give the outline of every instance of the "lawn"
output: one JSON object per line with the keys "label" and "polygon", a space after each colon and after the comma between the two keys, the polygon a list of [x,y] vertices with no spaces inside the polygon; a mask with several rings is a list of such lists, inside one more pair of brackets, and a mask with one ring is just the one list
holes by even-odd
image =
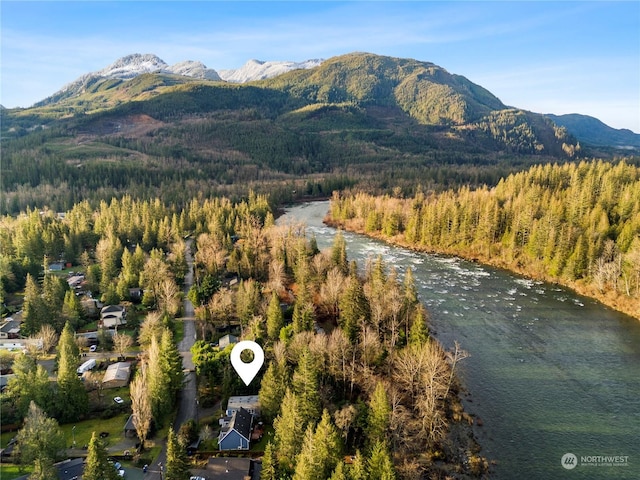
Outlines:
{"label": "lawn", "polygon": [[266,425],[263,436],[258,442],[251,445],[251,451],[263,452],[265,449],[268,442],[271,441],[273,444],[274,438],[274,432],[275,434],[274,428],[270,425]]}
{"label": "lawn", "polygon": [[129,417],[130,413],[123,413],[115,416],[109,419],[102,419],[96,418],[72,424],[68,424],[60,426],[65,436],[67,446],[72,447],[74,439],[78,448],[81,448],[89,443],[93,432],[99,433],[104,432],[110,433],[106,438],[107,446],[116,444],[124,439],[124,432],[123,428],[126,422]]}
{"label": "lawn", "polygon": [[184,337],[184,325],[182,321],[176,320],[174,323],[174,329],[175,331],[174,340],[177,345]]}
{"label": "lawn", "polygon": [[32,472],[33,467],[29,466],[22,467],[22,471],[19,465],[2,463],[0,465],[0,479],[5,480],[11,480]]}

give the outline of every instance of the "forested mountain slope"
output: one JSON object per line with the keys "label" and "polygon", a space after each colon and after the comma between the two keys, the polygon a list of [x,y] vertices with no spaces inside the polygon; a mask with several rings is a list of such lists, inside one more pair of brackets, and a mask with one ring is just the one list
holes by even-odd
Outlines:
{"label": "forested mountain slope", "polygon": [[306,194],[319,195],[355,183],[380,190],[396,185],[411,191],[418,179],[423,185],[496,183],[500,177],[531,164],[574,157],[580,150],[574,139],[542,115],[506,107],[485,89],[430,63],[364,54],[352,54],[330,59],[313,69],[293,71],[272,79],[240,85],[169,74],[145,73],[128,80],[108,78],[87,86],[84,93],[32,109],[2,111],[2,188],[5,193],[0,211],[14,213],[28,206],[63,210],[82,199],[103,199],[128,193],[139,199],[160,195],[169,202],[184,203],[194,191],[206,196],[225,194],[234,197],[245,196],[249,188],[272,193],[275,202]]}
{"label": "forested mountain slope", "polygon": [[530,276],[564,283],[636,317],[640,316],[640,168],[621,162],[615,165],[601,161],[538,166],[504,179],[494,188],[485,187],[473,190],[466,187],[437,194],[418,194],[412,198],[377,197],[364,194],[335,195],[331,205],[331,217],[333,222],[415,248],[464,256],[522,272]]}
{"label": "forested mountain slope", "polygon": [[627,129],[615,129],[608,126],[596,118],[590,116],[577,114],[555,115],[548,114],[546,115],[558,125],[567,128],[579,141],[589,145],[606,146],[613,146],[631,149],[631,147],[640,148],[640,134],[635,133]]}

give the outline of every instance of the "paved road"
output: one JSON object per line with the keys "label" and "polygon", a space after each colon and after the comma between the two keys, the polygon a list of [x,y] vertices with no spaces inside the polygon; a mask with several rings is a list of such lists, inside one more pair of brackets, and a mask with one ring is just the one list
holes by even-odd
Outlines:
{"label": "paved road", "polygon": [[[198,420],[197,390],[196,379],[192,357],[190,350],[194,343],[196,336],[194,308],[187,296],[187,294],[193,283],[193,258],[191,254],[192,240],[187,240],[186,251],[186,258],[189,268],[185,278],[184,291],[184,315],[180,320],[184,325],[184,337],[178,344],[178,348],[183,358],[183,366],[185,377],[183,389],[180,395],[178,408],[173,427],[176,432],[185,421],[192,419]],[[144,480],[162,480],[161,465],[163,469],[166,462],[166,444],[144,476]]]}

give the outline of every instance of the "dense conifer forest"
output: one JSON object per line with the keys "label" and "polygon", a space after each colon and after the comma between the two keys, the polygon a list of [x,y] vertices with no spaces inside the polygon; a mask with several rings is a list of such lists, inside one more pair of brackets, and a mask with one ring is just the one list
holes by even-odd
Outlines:
{"label": "dense conifer forest", "polygon": [[[93,417],[110,418],[131,409],[141,420],[136,428],[142,445],[170,421],[181,386],[182,364],[176,345],[189,252],[194,256],[194,284],[187,294],[194,306],[199,340],[192,349],[202,403],[216,404],[235,394],[259,394],[263,418],[274,434],[264,448],[262,479],[408,479],[480,476],[489,468],[469,432],[474,420],[461,409],[455,369],[466,354],[458,348],[446,352],[429,333],[428,312],[419,304],[410,269],[401,282],[395,269],[376,258],[363,268],[348,260],[344,238],[339,233],[332,248],[321,253],[302,225],[275,225],[276,208],[295,200],[333,196],[328,222],[419,250],[463,256],[570,286],[632,315],[640,316],[640,170],[635,157],[613,163],[602,160],[568,163],[585,152],[574,137],[542,115],[507,107],[485,89],[430,63],[353,53],[327,61],[320,67],[242,86],[149,73],[126,81],[97,82],[81,94],[53,99],[29,110],[1,111],[0,298],[3,316],[22,310],[21,333],[43,346],[0,358],[16,374],[1,397],[3,422],[34,424],[51,431],[52,449],[23,450],[23,460],[48,473],[62,449],[58,427]],[[102,330],[98,343],[122,356],[133,346],[142,350],[126,406],[105,406],[95,377],[83,385],[75,369],[82,342],[73,333],[97,324],[96,314],[85,305],[106,304],[124,304],[133,312],[126,329],[110,337]],[[229,328],[263,345],[267,359],[257,387],[244,386],[230,367],[229,350],[214,344]],[[77,292],[48,266],[67,263],[84,276],[82,292]],[[51,379],[38,360],[56,347],[56,367]],[[101,469],[105,454],[91,437],[91,468]],[[168,431],[169,451],[178,451],[178,432]]]}
{"label": "dense conifer forest", "polygon": [[[60,261],[72,263],[85,274],[88,293],[107,304],[123,303],[140,312],[124,331],[101,341],[123,351],[135,341],[143,351],[130,391],[131,407],[142,425],[137,429],[143,447],[158,427],[166,424],[181,386],[182,364],[173,340],[176,322],[182,303],[181,288],[186,271],[185,249],[192,244],[195,278],[188,297],[193,301],[200,340],[193,349],[202,403],[213,402],[234,394],[259,393],[263,419],[275,432],[263,455],[263,478],[417,478],[430,473],[453,471],[474,476],[488,468],[467,428],[474,420],[464,412],[457,396],[456,366],[466,355],[458,348],[447,352],[428,334],[428,314],[419,303],[410,270],[400,283],[397,272],[377,258],[360,273],[355,263],[347,260],[345,239],[338,233],[331,249],[320,252],[302,225],[276,226],[265,196],[251,194],[247,200],[236,204],[224,198],[190,202],[184,210],[165,205],[159,200],[139,201],[126,197],[91,208],[85,200],[63,214],[34,210],[2,219],[2,302],[12,305],[24,287],[23,332],[43,341],[48,330],[59,338],[47,342],[47,350],[57,344],[59,363],[56,382],[49,382],[45,370],[32,359],[44,354],[36,349],[12,359],[15,376],[2,396],[3,421],[21,422],[43,414],[63,424],[81,421],[89,415],[111,415],[76,375],[78,348],[73,332],[83,328],[92,319],[63,279],[48,271],[48,264]],[[267,360],[258,387],[246,388],[232,371],[229,361],[230,348],[220,350],[211,343],[227,328],[240,328],[242,338],[255,340],[265,348]],[[144,289],[139,308],[130,295],[137,288]],[[120,347],[120,336],[130,338]],[[228,278],[240,279],[231,287]]]}
{"label": "dense conifer forest", "polygon": [[540,165],[501,180],[496,186],[473,189],[465,187],[440,193],[420,192],[410,199],[389,195],[376,197],[363,193],[335,193],[331,205],[331,222],[416,249],[459,255],[518,271],[533,277],[563,283],[632,315],[640,317],[640,169],[623,161],[613,164],[601,160],[560,165]]}
{"label": "dense conifer forest", "polygon": [[0,214],[14,214],[30,208],[64,211],[86,199],[93,204],[127,195],[135,199],[162,198],[164,202],[184,207],[197,191],[205,198],[223,195],[235,201],[247,197],[249,190],[268,194],[272,206],[296,199],[330,195],[333,190],[356,185],[371,192],[384,192],[397,186],[412,194],[416,177],[431,188],[498,183],[500,178],[541,161],[568,160],[582,152],[580,145],[568,132],[541,115],[508,107],[484,88],[431,63],[366,54],[353,54],[333,58],[314,69],[289,72],[276,78],[240,85],[194,79],[175,75],[146,74],[124,81],[105,80],[69,97],[63,96],[28,109],[0,110],[2,153]]}

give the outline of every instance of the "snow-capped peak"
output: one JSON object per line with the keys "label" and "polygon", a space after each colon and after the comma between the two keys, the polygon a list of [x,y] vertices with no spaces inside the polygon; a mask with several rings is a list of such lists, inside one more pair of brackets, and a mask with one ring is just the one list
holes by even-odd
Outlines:
{"label": "snow-capped peak", "polygon": [[137,53],[128,55],[117,60],[102,70],[85,74],[74,81],[64,86],[61,90],[44,100],[33,105],[40,106],[56,102],[62,99],[75,96],[85,92],[87,88],[104,79],[116,79],[127,80],[146,73],[160,73],[180,75],[194,78],[218,81],[223,80],[236,83],[241,83],[273,77],[295,69],[307,69],[315,67],[321,64],[323,60],[315,59],[302,62],[249,60],[243,67],[233,70],[221,70],[220,75],[213,69],[208,68],[200,61],[183,61],[170,66],[157,56],[153,54],[141,54]]}
{"label": "snow-capped peak", "polygon": [[166,69],[169,72],[178,75],[200,78],[211,80],[222,80],[215,70],[207,68],[201,61],[186,61],[177,63]]}
{"label": "snow-capped peak", "polygon": [[106,68],[95,73],[95,75],[100,77],[125,79],[132,78],[141,74],[167,70],[168,66],[165,62],[155,55],[151,54],[131,54],[117,60]]}
{"label": "snow-capped peak", "polygon": [[252,59],[246,62],[244,66],[238,69],[223,70],[219,70],[219,74],[222,79],[229,82],[240,83],[274,77],[292,70],[301,69],[310,69],[318,66],[324,61],[321,59],[314,59],[301,62],[283,61],[264,61]]}

